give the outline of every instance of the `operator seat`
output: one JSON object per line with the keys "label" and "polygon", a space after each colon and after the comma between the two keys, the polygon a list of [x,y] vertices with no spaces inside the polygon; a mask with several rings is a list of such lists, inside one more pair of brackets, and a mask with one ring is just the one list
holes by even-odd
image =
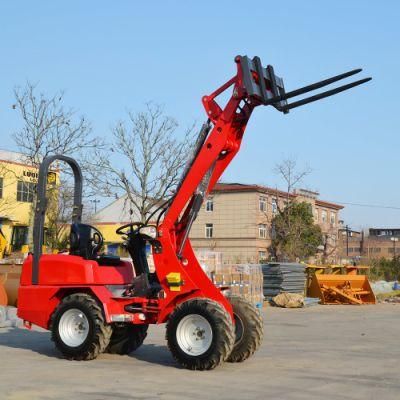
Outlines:
{"label": "operator seat", "polygon": [[89,224],[75,223],[71,224],[70,241],[70,254],[79,256],[85,259],[97,261],[99,265],[119,266],[121,263],[120,257],[107,254],[103,254],[99,255],[98,253],[102,248],[104,241],[103,237],[99,230]]}

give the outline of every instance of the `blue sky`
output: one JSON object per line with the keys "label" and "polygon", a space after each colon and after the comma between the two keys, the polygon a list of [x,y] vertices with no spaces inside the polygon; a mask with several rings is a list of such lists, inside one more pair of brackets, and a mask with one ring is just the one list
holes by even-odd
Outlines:
{"label": "blue sky", "polygon": [[[205,118],[200,96],[210,93],[235,73],[233,59],[236,54],[259,55],[265,64],[273,64],[278,75],[284,77],[287,91],[357,67],[364,67],[363,76],[372,76],[374,81],[351,91],[295,110],[285,116],[271,108],[258,108],[249,123],[241,151],[224,176],[223,180],[283,186],[273,172],[274,165],[284,158],[295,157],[300,165],[309,165],[313,171],[306,179],[303,186],[320,191],[322,199],[332,201],[400,207],[400,188],[397,182],[400,141],[400,114],[397,97],[400,61],[400,1],[284,1],[141,1],[14,1],[0,2],[0,122],[1,148],[14,149],[10,135],[18,129],[20,122],[12,109],[14,85],[22,85],[28,80],[39,83],[40,89],[49,94],[63,88],[66,92],[66,104],[77,109],[93,122],[94,134],[107,136],[111,125],[124,116],[126,109],[140,110],[145,102],[151,100],[164,104],[167,113],[177,118],[183,128],[196,121],[200,124]],[[400,225],[400,209],[347,206],[341,216],[354,227]]]}

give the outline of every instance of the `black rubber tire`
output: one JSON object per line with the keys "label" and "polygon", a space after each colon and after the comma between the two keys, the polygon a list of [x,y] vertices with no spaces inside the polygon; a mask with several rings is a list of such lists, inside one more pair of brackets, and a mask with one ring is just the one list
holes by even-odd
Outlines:
{"label": "black rubber tire", "polygon": [[124,355],[129,354],[134,351],[142,345],[147,335],[148,325],[140,325],[125,324],[113,326],[113,332],[108,346],[106,350],[107,353],[114,354]]}
{"label": "black rubber tire", "polygon": [[235,319],[235,343],[232,351],[227,360],[229,362],[241,362],[247,359],[254,354],[261,344],[263,339],[263,322],[261,314],[257,308],[251,303],[245,299],[239,296],[229,296],[228,299],[232,306]]}
{"label": "black rubber tire", "polygon": [[[182,303],[172,312],[167,323],[166,330],[166,336],[168,347],[176,361],[185,368],[192,370],[209,370],[213,369],[225,361],[231,352],[233,347],[235,338],[234,331],[234,326],[228,312],[218,303],[209,299],[199,298],[195,298]],[[211,327],[213,336],[211,344],[209,348],[205,353],[196,356],[192,356],[183,351],[178,343],[176,333],[179,322],[186,316],[191,314],[198,314],[204,317],[209,323]]]}
{"label": "black rubber tire", "polygon": [[[52,316],[50,325],[51,337],[54,342],[56,347],[66,359],[82,361],[95,359],[99,354],[104,352],[108,345],[112,334],[112,329],[111,325],[106,324],[102,309],[95,299],[89,295],[84,293],[77,293],[67,296],[63,299],[54,312]],[[62,316],[65,312],[73,308],[81,310],[85,315],[89,323],[89,332],[87,338],[80,346],[72,347],[63,342],[59,334],[59,323]]]}

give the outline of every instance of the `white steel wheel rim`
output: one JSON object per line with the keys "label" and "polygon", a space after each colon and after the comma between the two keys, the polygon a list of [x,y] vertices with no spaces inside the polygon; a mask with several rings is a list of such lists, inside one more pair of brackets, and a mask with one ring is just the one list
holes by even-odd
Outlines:
{"label": "white steel wheel rim", "polygon": [[198,314],[190,314],[181,319],[177,327],[176,334],[177,343],[182,351],[191,356],[198,356],[204,354],[211,347],[213,336],[212,327],[206,318]]}
{"label": "white steel wheel rim", "polygon": [[85,314],[79,309],[74,308],[68,310],[64,313],[60,319],[58,329],[61,340],[67,345],[71,347],[77,347],[83,344],[87,338],[89,333],[89,322]]}

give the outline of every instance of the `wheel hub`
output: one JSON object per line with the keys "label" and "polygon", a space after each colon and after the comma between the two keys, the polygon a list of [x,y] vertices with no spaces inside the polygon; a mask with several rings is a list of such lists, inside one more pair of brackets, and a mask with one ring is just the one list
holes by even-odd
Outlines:
{"label": "wheel hub", "polygon": [[181,319],[177,327],[176,336],[179,347],[187,354],[193,356],[198,356],[205,353],[211,346],[213,335],[212,329],[210,324],[206,318],[198,314],[190,314]]}
{"label": "wheel hub", "polygon": [[85,314],[81,310],[73,308],[75,309],[70,309],[65,312],[60,319],[59,324],[59,335],[62,341],[67,345],[71,347],[77,347],[83,344],[87,338],[89,333],[89,322]]}

